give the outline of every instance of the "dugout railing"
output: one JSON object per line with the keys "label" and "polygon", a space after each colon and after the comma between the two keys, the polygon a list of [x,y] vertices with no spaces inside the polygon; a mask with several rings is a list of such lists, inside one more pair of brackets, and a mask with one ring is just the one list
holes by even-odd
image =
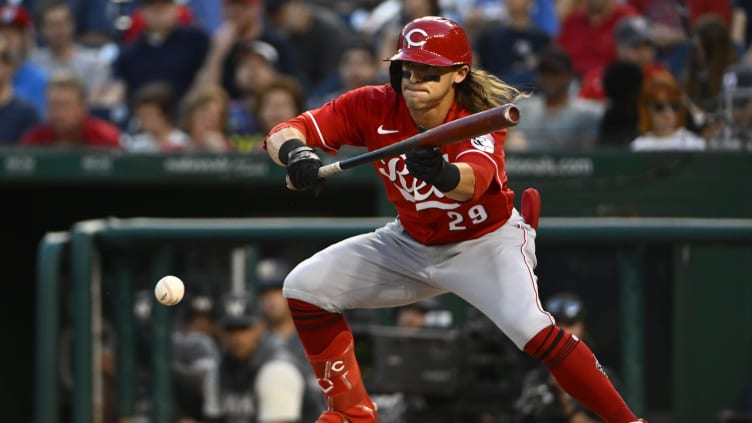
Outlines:
{"label": "dugout railing", "polygon": [[[745,310],[752,299],[752,283],[747,282],[752,270],[752,220],[734,219],[598,218],[542,218],[538,232],[538,242],[580,245],[609,245],[618,249],[620,306],[619,326],[622,336],[622,376],[624,397],[641,414],[646,408],[645,357],[651,347],[645,344],[645,295],[645,246],[654,243],[670,243],[673,249],[673,376],[673,421],[708,421],[717,409],[731,405],[733,391],[741,390],[747,375],[739,372],[738,362],[749,370],[747,359],[752,348],[747,340],[739,341],[738,333],[746,333],[752,318]],[[113,274],[106,279],[111,286],[103,287],[100,254],[149,248],[153,250],[149,272],[155,280],[171,271],[171,250],[177,246],[198,242],[245,244],[252,245],[267,242],[332,241],[375,229],[389,220],[385,218],[298,218],[190,219],[114,218],[76,223],[69,232],[48,233],[39,244],[37,268],[36,420],[41,423],[57,423],[59,419],[58,367],[60,323],[60,289],[64,266],[69,268],[73,302],[73,373],[72,422],[77,423],[96,423],[102,421],[102,402],[98,354],[102,307],[100,291],[108,288],[114,301],[116,342],[117,406],[122,421],[127,421],[134,409],[135,364],[132,295],[135,268],[126,253],[116,258]],[[169,422],[171,402],[163,400],[172,396],[169,365],[170,351],[171,309],[156,306],[151,317],[154,328],[151,351],[154,376],[152,422]],[[699,317],[698,302],[714,300],[712,307],[717,315]],[[714,387],[704,384],[713,380],[718,382]],[[714,362],[713,355],[727,362]],[[722,355],[716,351],[725,347]]]}

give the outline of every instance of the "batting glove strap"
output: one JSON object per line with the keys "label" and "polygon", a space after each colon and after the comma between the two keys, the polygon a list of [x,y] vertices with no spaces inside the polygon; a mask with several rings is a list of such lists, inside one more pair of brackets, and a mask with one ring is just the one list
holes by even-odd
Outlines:
{"label": "batting glove strap", "polygon": [[307,146],[302,140],[295,138],[291,138],[283,143],[280,147],[278,153],[278,157],[280,161],[285,165],[287,165],[290,158],[290,153],[297,148]]}
{"label": "batting glove strap", "polygon": [[454,190],[458,185],[460,181],[460,173],[459,169],[456,165],[449,163],[443,158],[443,154],[438,148],[422,147],[418,147],[407,153],[405,161],[408,171],[415,177],[431,184],[437,188],[440,192],[448,192]]}
{"label": "batting glove strap", "polygon": [[322,164],[321,160],[311,147],[304,145],[293,149],[288,153],[287,170],[287,174],[293,186],[299,190],[305,190],[313,188],[321,181],[318,176],[318,171]]}

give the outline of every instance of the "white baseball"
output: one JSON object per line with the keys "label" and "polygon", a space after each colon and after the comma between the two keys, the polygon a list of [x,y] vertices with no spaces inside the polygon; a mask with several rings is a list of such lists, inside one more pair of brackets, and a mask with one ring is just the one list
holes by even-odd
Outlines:
{"label": "white baseball", "polygon": [[160,279],[155,286],[154,293],[157,300],[162,304],[169,306],[175,305],[181,301],[184,295],[185,287],[181,279],[175,276],[169,275]]}

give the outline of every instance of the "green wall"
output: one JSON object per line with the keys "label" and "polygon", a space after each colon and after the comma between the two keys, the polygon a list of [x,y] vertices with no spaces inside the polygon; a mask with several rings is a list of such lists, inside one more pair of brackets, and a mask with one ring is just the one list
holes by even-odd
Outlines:
{"label": "green wall", "polygon": [[738,409],[741,403],[741,393],[752,376],[752,247],[727,245],[688,245],[676,249],[674,263],[675,267],[674,330],[674,405],[676,422],[708,422],[717,421],[717,413],[721,408]]}

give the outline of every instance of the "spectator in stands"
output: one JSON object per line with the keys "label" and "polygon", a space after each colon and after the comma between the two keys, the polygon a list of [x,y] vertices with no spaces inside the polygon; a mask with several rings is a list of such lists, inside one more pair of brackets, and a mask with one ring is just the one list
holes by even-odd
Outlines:
{"label": "spectator in stands", "polygon": [[[273,127],[294,117],[304,112],[305,102],[303,95],[302,89],[295,79],[284,76],[280,76],[274,81],[261,89],[256,98],[256,118],[258,122],[259,135],[261,135],[261,142],[265,136]],[[256,145],[257,149],[262,146]]]}
{"label": "spectator in stands", "polygon": [[203,295],[188,296],[184,301],[187,308],[182,315],[178,330],[173,333],[172,342],[173,369],[175,380],[175,391],[178,414],[184,417],[201,420],[203,416],[202,406],[207,375],[214,370],[218,364],[220,355],[217,340],[219,334],[216,328],[213,312],[213,298]]}
{"label": "spectator in stands", "polygon": [[76,43],[74,37],[76,31],[74,16],[70,4],[61,0],[54,0],[43,5],[38,14],[38,20],[41,36],[44,46],[34,50],[29,58],[31,62],[49,74],[61,71],[67,71],[74,74],[87,84],[87,90],[89,94],[89,104],[95,106],[106,102],[111,84],[111,75],[110,64],[98,51],[84,47]]}
{"label": "spectator in stands", "polygon": [[715,113],[718,109],[717,101],[721,92],[723,73],[732,65],[739,62],[739,55],[731,39],[728,26],[718,15],[707,15],[699,17],[694,28],[697,40],[692,46],[692,50],[683,79],[684,88],[691,101],[707,113]]}
{"label": "spectator in stands", "polygon": [[[181,329],[172,333],[170,340],[172,359],[169,363],[175,389],[174,393],[173,412],[177,417],[188,417],[199,420],[202,416],[201,407],[204,387],[209,373],[215,372],[219,357],[219,351],[213,340],[205,334]],[[133,421],[149,421],[153,408],[153,369],[155,364],[152,359],[153,338],[155,331],[152,320],[155,303],[153,291],[146,289],[135,291],[133,298],[133,310],[136,327],[135,351],[136,359],[135,377],[136,383]]]}
{"label": "spectator in stands", "polygon": [[256,94],[253,101],[254,107],[249,127],[250,131],[246,133],[230,133],[229,140],[237,150],[242,152],[261,151],[263,141],[268,131],[276,125],[296,116],[304,111],[305,100],[301,86],[294,78],[284,75],[280,75],[269,83],[261,88]]}
{"label": "spectator in stands", "polygon": [[279,258],[266,258],[259,261],[256,266],[255,277],[256,290],[260,312],[267,326],[268,336],[287,346],[301,359],[305,359],[305,352],[300,341],[297,336],[292,318],[286,301],[282,293],[283,282],[292,267],[286,260]]}
{"label": "spectator in stands", "polygon": [[49,75],[27,59],[33,47],[33,36],[31,19],[27,11],[22,6],[14,5],[0,6],[0,39],[6,43],[13,58],[14,68],[13,85],[15,93],[21,98],[28,100],[33,104],[41,116],[45,116],[45,89]]}
{"label": "spectator in stands", "polygon": [[266,10],[276,28],[288,36],[291,45],[296,55],[296,60],[300,65],[305,76],[305,88],[318,85],[328,77],[336,73],[339,57],[348,42],[355,34],[347,27],[340,17],[330,10],[311,4],[306,0],[266,0]]}
{"label": "spectator in stands", "polygon": [[319,387],[308,386],[301,370],[302,366],[292,354],[264,336],[265,326],[256,306],[248,295],[230,294],[222,299],[220,320],[224,350],[218,366],[207,378],[203,410],[207,422],[271,422],[290,423],[299,421],[310,422],[316,419],[318,410],[305,410],[306,397],[320,396]]}
{"label": "spectator in stands", "polygon": [[234,150],[226,138],[227,120],[227,112],[229,105],[229,98],[227,94],[221,87],[208,85],[196,89],[187,95],[183,108],[182,121],[183,127],[189,136],[190,142],[186,149],[194,151],[227,152]]}
{"label": "spectator in stands", "polygon": [[[521,394],[516,403],[520,423],[568,422],[589,423],[601,422],[597,416],[593,414],[565,392],[550,374],[545,367],[538,367],[528,372],[524,378]],[[545,303],[545,309],[552,314],[559,326],[565,328],[576,338],[590,342],[585,321],[585,307],[583,302],[576,294],[563,292],[550,297]],[[619,388],[619,383],[614,378],[614,372],[608,369],[602,368],[600,362],[595,364],[610,377],[615,387]]]}
{"label": "spectator in stands", "polygon": [[48,145],[120,148],[120,136],[119,131],[116,127],[105,121],[90,115],[87,106],[87,95],[84,83],[74,75],[69,73],[59,73],[53,75],[47,86],[47,98],[48,122],[35,127],[25,134],[22,140],[22,144],[27,146]]}
{"label": "spectator in stands", "polygon": [[740,46],[746,51],[744,60],[747,62],[751,59],[750,54],[752,54],[749,49],[752,44],[752,22],[749,21],[752,19],[752,1],[746,0],[732,0],[732,20],[730,33],[733,41],[736,45]]}
{"label": "spectator in stands", "polygon": [[135,133],[123,139],[124,146],[128,151],[141,153],[172,152],[181,150],[187,147],[190,142],[188,135],[175,127],[174,118],[176,107],[174,95],[171,87],[167,82],[155,81],[142,86],[134,95],[132,108],[138,128]]}
{"label": "spectator in stands", "polygon": [[559,47],[552,46],[541,53],[537,69],[537,84],[540,88],[540,92],[518,102],[523,118],[517,126],[509,132],[507,143],[510,150],[555,151],[582,151],[594,147],[597,137],[597,129],[602,110],[600,105],[577,98],[570,89],[573,78],[573,68],[568,53]]}
{"label": "spectator in stands", "polygon": [[[623,18],[616,26],[614,36],[617,48],[617,59],[638,65],[643,71],[644,77],[655,71],[666,69],[655,60],[655,47],[652,34],[647,20],[639,16]],[[601,101],[605,100],[606,96],[603,86],[604,73],[606,66],[599,66],[588,71],[582,79],[579,96],[586,99]]]}
{"label": "spectator in stands", "polygon": [[221,85],[233,100],[241,98],[243,94],[236,82],[235,73],[239,62],[249,42],[256,40],[263,41],[273,46],[277,51],[279,58],[279,70],[283,73],[291,75],[303,82],[304,76],[297,62],[294,52],[286,38],[277,34],[269,28],[264,19],[264,0],[223,0],[225,21],[215,33],[212,42],[209,53],[200,74],[199,84]]}
{"label": "spectator in stands", "polygon": [[38,124],[39,118],[37,111],[31,103],[24,99],[18,97],[14,90],[12,82],[15,68],[14,57],[11,53],[5,41],[0,38],[0,147],[19,143],[24,133],[34,126]]}
{"label": "spectator in stands", "polygon": [[[137,40],[144,32],[147,28],[147,17],[144,8],[140,7],[135,9],[130,17],[131,21],[130,25],[124,33],[122,37],[123,43],[128,44]],[[176,11],[175,11],[177,23],[180,25],[188,26],[193,25],[194,17],[193,12],[187,4],[181,2],[176,4]]]}
{"label": "spectator in stands", "polygon": [[558,36],[557,43],[565,49],[569,54],[573,63],[575,73],[579,78],[593,68],[607,65],[616,58],[616,47],[614,39],[614,29],[619,20],[625,17],[635,15],[635,10],[627,4],[621,3],[616,0],[585,0],[583,6],[566,17],[562,23],[561,31]]}
{"label": "spectator in stands", "polygon": [[117,101],[126,101],[145,84],[155,81],[164,81],[170,83],[178,100],[183,98],[191,86],[208,50],[209,42],[208,36],[203,30],[178,24],[176,0],[143,0],[143,9],[146,20],[146,30],[135,43],[123,47],[113,66],[115,76],[120,82],[120,94]]}
{"label": "spectator in stands", "polygon": [[557,0],[555,6],[557,16],[560,23],[562,22],[570,15],[575,11],[582,7],[584,0]]}
{"label": "spectator in stands", "polygon": [[699,136],[691,132],[684,127],[686,108],[684,104],[684,94],[671,74],[667,71],[653,73],[643,82],[640,96],[638,109],[640,136],[631,142],[630,147],[632,151],[699,150],[704,150],[706,146],[705,141]]}
{"label": "spectator in stands", "polygon": [[231,141],[241,151],[246,151],[250,148],[249,141],[259,132],[258,123],[255,117],[256,103],[256,96],[260,90],[278,78],[280,74],[277,68],[279,61],[279,56],[277,51],[272,45],[265,42],[256,40],[248,42],[240,48],[238,65],[235,75],[236,84],[240,92],[240,97],[231,101],[228,113],[228,131],[231,135]]}
{"label": "spectator in stands", "polygon": [[[700,17],[707,14],[713,14],[721,17],[726,24],[730,26],[731,22],[731,1],[688,0],[681,2],[674,0],[628,0],[628,3],[649,20],[652,28],[657,46],[664,52],[686,40],[688,30],[696,25]],[[687,13],[686,20],[681,14]],[[681,11],[684,6],[687,11]]]}
{"label": "spectator in stands", "polygon": [[[282,258],[265,258],[258,262],[256,268],[256,288],[259,308],[267,329],[267,335],[271,342],[277,342],[286,350],[293,354],[299,363],[307,363],[305,350],[297,334],[287,301],[282,292],[284,279],[292,268],[291,264]],[[307,415],[317,416],[316,409],[320,414],[327,407],[320,395],[313,396],[309,395],[304,398],[304,409]],[[300,369],[309,386],[317,386],[317,381],[311,367],[302,365]]]}
{"label": "spectator in stands", "polygon": [[373,45],[364,38],[357,37],[349,42],[345,49],[341,52],[337,72],[312,90],[308,105],[309,108],[316,108],[346,92],[367,85],[373,85],[387,82],[388,77],[380,72],[380,61],[377,57]]}
{"label": "spectator in stands", "polygon": [[182,322],[184,331],[188,333],[195,332],[204,334],[215,340],[219,341],[219,334],[216,320],[215,301],[210,295],[198,294],[194,295],[190,295],[184,301],[186,307],[183,312]]}
{"label": "spectator in stands", "polygon": [[492,26],[479,34],[475,44],[480,67],[496,75],[506,82],[524,88],[532,88],[535,78],[535,68],[540,51],[551,43],[551,38],[547,33],[535,26],[531,18],[531,9],[534,0],[506,0],[507,16],[500,24]]}
{"label": "spectator in stands", "polygon": [[218,29],[222,22],[222,5],[220,1],[214,0],[187,0],[187,3],[192,11],[196,22],[198,25],[210,34],[213,34]]}
{"label": "spectator in stands", "polygon": [[[457,21],[461,23],[471,39],[475,39],[478,33],[484,29],[494,26],[507,19],[508,15],[507,4],[505,0],[448,0],[440,2],[445,12],[457,17]],[[530,16],[533,26],[543,31],[551,37],[555,36],[559,31],[560,20],[557,14],[557,8],[560,3],[564,3],[564,0],[532,0],[530,7]]]}
{"label": "spectator in stands", "polygon": [[618,60],[605,67],[603,86],[607,97],[606,106],[598,127],[598,146],[603,147],[621,149],[626,149],[631,141],[639,135],[638,118],[638,102],[642,84],[643,72],[639,66],[630,62]]}
{"label": "spectator in stands", "polygon": [[752,151],[752,65],[746,64],[739,64],[731,67],[724,73],[721,100],[721,112],[715,117],[721,119],[722,127],[718,134],[712,137],[710,143],[710,148],[716,150],[741,150]]}

